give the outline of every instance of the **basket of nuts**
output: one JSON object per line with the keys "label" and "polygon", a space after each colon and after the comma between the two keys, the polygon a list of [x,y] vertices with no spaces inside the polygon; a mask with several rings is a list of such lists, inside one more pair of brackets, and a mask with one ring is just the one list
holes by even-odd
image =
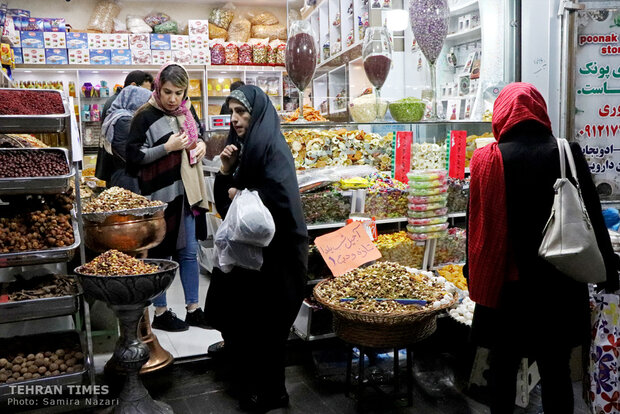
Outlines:
{"label": "basket of nuts", "polygon": [[457,299],[447,292],[443,288],[430,274],[389,262],[380,262],[364,268],[355,269],[341,276],[324,280],[314,287],[314,297],[324,306],[332,311],[334,318],[334,329],[337,336],[350,343],[371,347],[399,347],[417,342],[431,335],[436,330],[436,317],[438,313],[452,306]]}

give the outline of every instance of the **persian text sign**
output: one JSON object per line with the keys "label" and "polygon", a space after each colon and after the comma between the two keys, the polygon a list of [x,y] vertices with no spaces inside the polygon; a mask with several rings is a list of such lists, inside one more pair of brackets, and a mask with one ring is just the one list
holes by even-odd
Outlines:
{"label": "persian text sign", "polygon": [[315,244],[334,276],[339,276],[366,263],[381,257],[381,254],[368,235],[364,227],[364,224],[360,222],[352,222],[341,229],[316,238]]}

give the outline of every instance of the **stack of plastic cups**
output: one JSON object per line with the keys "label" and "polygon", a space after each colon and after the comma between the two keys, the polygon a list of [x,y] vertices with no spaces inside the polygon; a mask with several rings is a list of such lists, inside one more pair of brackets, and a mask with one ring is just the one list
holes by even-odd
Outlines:
{"label": "stack of plastic cups", "polygon": [[440,238],[446,235],[448,226],[447,205],[447,192],[448,188],[446,178],[447,172],[444,170],[418,170],[412,171],[407,174],[409,180],[408,213],[408,224],[407,226],[408,236],[415,241],[421,241]]}

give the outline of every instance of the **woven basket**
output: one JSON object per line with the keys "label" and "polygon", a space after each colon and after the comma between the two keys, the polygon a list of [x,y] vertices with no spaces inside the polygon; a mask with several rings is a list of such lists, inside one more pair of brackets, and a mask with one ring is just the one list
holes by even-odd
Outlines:
{"label": "woven basket", "polygon": [[436,317],[438,313],[452,306],[457,301],[456,297],[448,304],[439,308],[427,309],[421,309],[413,307],[411,311],[393,314],[381,314],[354,310],[327,302],[325,298],[321,296],[319,287],[328,281],[327,279],[314,286],[314,295],[315,299],[334,314],[334,330],[336,335],[347,342],[358,345],[379,348],[391,348],[405,346],[417,342],[430,336],[436,330]]}

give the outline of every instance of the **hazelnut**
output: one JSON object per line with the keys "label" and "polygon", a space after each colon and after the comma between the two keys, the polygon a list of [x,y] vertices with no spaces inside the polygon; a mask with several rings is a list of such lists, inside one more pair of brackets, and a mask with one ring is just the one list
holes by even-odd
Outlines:
{"label": "hazelnut", "polygon": [[23,375],[24,379],[31,379],[33,374],[29,372],[28,372],[24,374]]}
{"label": "hazelnut", "polygon": [[67,365],[63,363],[59,366],[59,369],[64,372],[66,371],[67,367]]}
{"label": "hazelnut", "polygon": [[47,372],[47,368],[43,366],[41,366],[38,368],[38,372],[41,374],[45,374],[43,373]]}
{"label": "hazelnut", "polygon": [[32,375],[32,379],[37,379],[41,377],[41,375],[37,372],[38,373],[33,373]]}
{"label": "hazelnut", "polygon": [[59,366],[57,363],[52,363],[49,365],[49,369],[52,371],[58,370]]}
{"label": "hazelnut", "polygon": [[60,357],[64,356],[65,355],[65,351],[63,349],[59,349],[55,351],[55,354]]}

